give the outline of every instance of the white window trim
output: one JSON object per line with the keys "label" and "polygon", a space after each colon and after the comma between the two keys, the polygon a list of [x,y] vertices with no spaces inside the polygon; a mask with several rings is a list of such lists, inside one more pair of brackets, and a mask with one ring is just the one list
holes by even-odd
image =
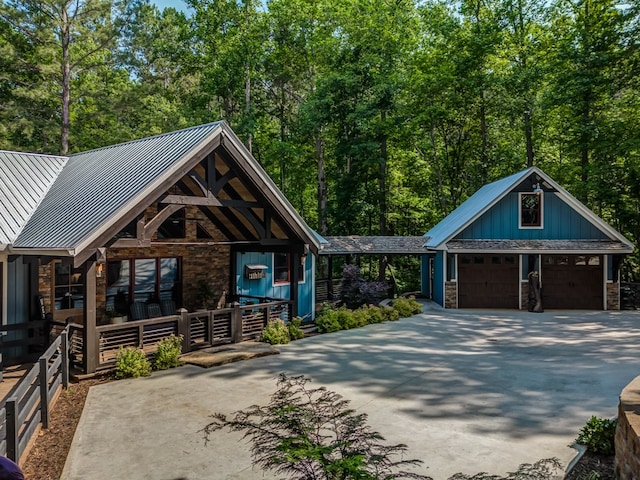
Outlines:
{"label": "white window trim", "polygon": [[527,195],[536,194],[536,192],[519,192],[518,197],[518,206],[517,204],[518,212],[518,225],[519,229],[527,230],[538,229],[544,229],[544,192],[537,193],[540,197],[540,215],[541,217],[539,226],[522,226],[522,199],[523,195]]}

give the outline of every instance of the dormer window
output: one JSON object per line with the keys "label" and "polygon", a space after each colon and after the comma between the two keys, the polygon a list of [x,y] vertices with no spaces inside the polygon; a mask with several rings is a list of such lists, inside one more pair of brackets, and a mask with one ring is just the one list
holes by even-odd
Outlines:
{"label": "dormer window", "polygon": [[543,196],[542,191],[535,191],[531,193],[519,193],[519,224],[520,228],[543,228]]}

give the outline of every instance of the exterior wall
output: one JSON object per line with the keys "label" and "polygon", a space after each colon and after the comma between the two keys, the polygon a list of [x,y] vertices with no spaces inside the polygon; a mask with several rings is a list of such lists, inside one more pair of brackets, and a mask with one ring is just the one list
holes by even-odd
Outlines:
{"label": "exterior wall", "polygon": [[606,310],[620,310],[620,282],[611,283],[613,282],[607,282],[606,287],[607,296],[606,303]]}
{"label": "exterior wall", "polygon": [[518,223],[518,211],[519,207],[518,192],[511,192],[458,235],[456,239],[509,239],[516,240],[539,239],[555,240],[570,239],[604,239],[609,238],[558,197],[555,193],[545,192],[543,203],[543,228],[520,229]]}
{"label": "exterior wall", "polygon": [[638,409],[640,402],[640,377],[636,377],[633,381],[626,386],[621,393],[618,412],[618,423],[614,442],[615,448],[615,458],[614,462],[615,478],[619,480],[634,480],[640,478],[640,413]]}
{"label": "exterior wall", "polygon": [[457,299],[457,282],[453,282],[449,281],[450,282],[445,282],[445,299],[444,308],[458,308]]}
{"label": "exterior wall", "polygon": [[[273,253],[248,252],[237,254],[237,269],[235,273],[237,285],[237,294],[286,299],[290,298],[290,284],[274,284],[273,277]],[[314,318],[315,310],[314,292],[315,278],[314,255],[308,254],[305,260],[304,282],[299,282],[298,316]],[[248,264],[261,264],[267,266],[266,277],[261,279],[246,279],[244,273],[244,266]]]}
{"label": "exterior wall", "polygon": [[422,255],[420,260],[421,266],[421,294],[426,298],[431,298],[431,274],[429,266],[429,260],[430,256],[426,255]]}

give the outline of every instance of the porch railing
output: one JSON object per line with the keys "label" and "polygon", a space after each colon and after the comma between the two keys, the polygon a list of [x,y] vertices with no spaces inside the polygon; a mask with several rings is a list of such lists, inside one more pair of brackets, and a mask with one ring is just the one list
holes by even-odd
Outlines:
{"label": "porch railing", "polygon": [[[120,348],[139,347],[148,354],[154,353],[160,340],[171,335],[183,335],[183,353],[202,348],[258,338],[269,320],[277,318],[289,319],[290,301],[286,300],[273,300],[263,303],[239,305],[229,308],[191,312],[184,311],[174,315],[110,325],[101,325],[96,327],[98,339],[98,357],[96,362],[97,370],[109,369],[115,364],[116,356]],[[79,366],[83,365],[83,326],[78,324],[70,324],[69,343],[72,364]]]}
{"label": "porch railing", "polygon": [[61,388],[67,388],[69,380],[69,369],[68,342],[69,328],[67,327],[52,343],[31,369],[19,382],[11,395],[0,409],[0,454],[5,455],[17,463],[41,423],[43,428],[48,428],[49,422],[49,410],[51,403]]}

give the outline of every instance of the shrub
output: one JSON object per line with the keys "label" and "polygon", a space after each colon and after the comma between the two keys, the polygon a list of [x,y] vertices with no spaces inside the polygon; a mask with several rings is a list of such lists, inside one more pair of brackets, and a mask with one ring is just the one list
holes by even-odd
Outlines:
{"label": "shrub", "polygon": [[374,305],[370,305],[362,308],[367,312],[367,320],[369,324],[380,323],[385,320],[382,312],[380,307],[372,306]]}
{"label": "shrub", "polygon": [[295,340],[304,338],[304,333],[301,327],[302,320],[300,317],[296,317],[287,323],[288,328],[289,336],[291,340]]}
{"label": "shrub", "polygon": [[592,416],[580,431],[576,441],[579,444],[585,445],[589,451],[597,454],[610,455],[614,454],[614,444],[615,432],[617,423],[616,420],[609,420]]}
{"label": "shrub", "polygon": [[392,305],[395,310],[397,310],[402,318],[409,317],[415,314],[422,312],[422,305],[414,299],[416,298],[412,296],[408,298],[400,297],[394,300]]}
{"label": "shrub", "polygon": [[179,358],[182,352],[183,335],[176,336],[172,334],[168,337],[163,339],[158,343],[153,362],[153,368],[157,370],[164,370],[179,366],[180,362]]}
{"label": "shrub", "polygon": [[338,320],[338,314],[336,310],[330,309],[324,309],[320,315],[315,319],[315,323],[320,333],[327,333],[339,331],[342,327]]}
{"label": "shrub", "polygon": [[366,281],[360,277],[360,268],[354,265],[345,265],[343,268],[343,275],[341,295],[342,299],[348,308],[357,308],[363,305],[370,304],[376,304],[386,297],[389,287],[386,282]]}
{"label": "shrub", "polygon": [[328,480],[335,479],[380,479],[403,478],[429,479],[425,476],[401,471],[403,467],[422,463],[421,461],[404,459],[403,455],[408,448],[404,444],[386,445],[381,442],[385,439],[367,424],[367,416],[349,408],[349,401],[323,387],[311,388],[306,377],[289,377],[281,373],[277,389],[266,406],[251,406],[246,411],[237,411],[231,419],[220,413],[214,414],[214,421],[204,428],[205,438],[209,439],[214,432],[227,427],[230,431],[242,432],[251,443],[252,464],[287,478]]}
{"label": "shrub", "polygon": [[272,345],[279,344],[288,344],[290,341],[289,329],[285,323],[281,319],[277,319],[268,322],[266,327],[262,330],[262,341],[268,343]]}
{"label": "shrub", "polygon": [[144,352],[139,347],[129,347],[125,348],[121,347],[116,356],[116,378],[136,378],[151,375],[151,365]]}
{"label": "shrub", "polygon": [[383,317],[384,321],[396,321],[400,319],[400,316],[399,311],[392,307],[382,307],[381,306],[380,311]]}

